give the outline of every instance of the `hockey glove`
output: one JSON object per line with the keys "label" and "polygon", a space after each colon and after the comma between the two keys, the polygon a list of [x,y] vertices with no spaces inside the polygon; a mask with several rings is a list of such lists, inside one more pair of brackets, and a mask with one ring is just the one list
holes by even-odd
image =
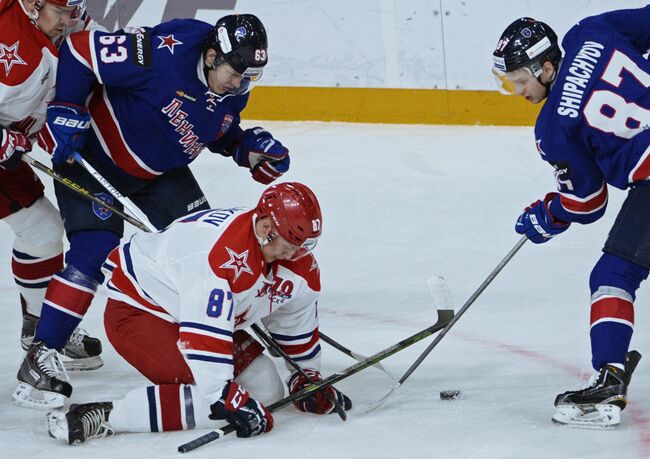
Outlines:
{"label": "hockey glove", "polygon": [[5,170],[16,169],[20,162],[22,155],[26,152],[31,151],[31,143],[23,134],[17,131],[2,129],[0,140],[0,168]]}
{"label": "hockey glove", "polygon": [[548,193],[543,201],[539,200],[531,204],[519,217],[515,226],[515,231],[520,234],[525,234],[533,243],[540,244],[548,241],[554,236],[563,232],[570,227],[570,223],[563,222],[555,219],[550,212],[549,207],[550,202],[558,193]]}
{"label": "hockey glove", "polygon": [[[306,397],[293,402],[295,407],[300,411],[321,414],[329,414],[334,412],[335,406],[332,399],[335,399],[346,411],[352,409],[352,403],[349,397],[348,397],[336,389],[330,386],[317,391]],[[304,371],[310,379],[309,380],[296,371],[290,378],[288,383],[290,394],[297,393],[305,387],[311,384],[322,380],[320,372],[306,368]],[[330,396],[329,398],[326,393]]]}
{"label": "hockey glove", "polygon": [[84,107],[72,104],[52,102],[47,109],[47,123],[40,131],[38,137],[38,144],[45,150],[52,155],[52,162],[56,164],[66,161],[77,151],[81,149],[84,143],[85,134],[89,128],[91,116]]}
{"label": "hockey glove", "polygon": [[269,432],[273,427],[274,420],[271,414],[263,404],[251,398],[248,392],[234,381],[229,381],[223,389],[220,399],[210,406],[211,412],[209,418],[213,420],[221,420],[225,419],[236,427],[237,437],[248,437],[258,435],[262,433]]}
{"label": "hockey glove", "polygon": [[289,169],[290,162],[288,149],[282,145],[279,141],[275,140],[269,132],[260,127],[256,127],[244,131],[242,136],[233,151],[233,157],[238,166],[250,168],[253,179],[264,184],[269,184],[278,178]]}

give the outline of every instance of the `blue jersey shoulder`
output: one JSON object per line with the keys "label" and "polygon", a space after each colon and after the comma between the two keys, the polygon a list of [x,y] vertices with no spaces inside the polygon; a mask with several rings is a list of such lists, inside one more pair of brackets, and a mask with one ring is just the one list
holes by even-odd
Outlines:
{"label": "blue jersey shoulder", "polygon": [[157,62],[157,66],[168,67],[173,70],[179,68],[188,68],[185,66],[196,66],[203,50],[207,34],[211,30],[212,26],[202,21],[191,19],[176,19],[171,21],[158,25],[151,29],[150,34],[151,45],[154,53],[154,58]]}

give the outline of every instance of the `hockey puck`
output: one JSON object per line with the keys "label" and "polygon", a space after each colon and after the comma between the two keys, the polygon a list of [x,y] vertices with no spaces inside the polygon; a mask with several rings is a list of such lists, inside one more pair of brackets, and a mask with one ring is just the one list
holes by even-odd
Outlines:
{"label": "hockey puck", "polygon": [[440,399],[443,400],[457,400],[461,398],[462,394],[460,390],[446,390],[440,392]]}

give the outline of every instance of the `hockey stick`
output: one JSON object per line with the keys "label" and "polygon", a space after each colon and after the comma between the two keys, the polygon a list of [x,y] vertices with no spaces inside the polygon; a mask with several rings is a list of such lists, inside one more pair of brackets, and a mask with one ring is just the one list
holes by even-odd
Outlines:
{"label": "hockey stick", "polygon": [[23,154],[22,159],[36,169],[44,173],[65,186],[86,198],[111,211],[134,226],[146,232],[150,232],[150,230],[144,223],[112,206],[94,195],[89,191],[82,187],[78,184],[61,175],[52,169],[27,154]]}
{"label": "hockey stick", "polygon": [[[377,353],[363,361],[345,369],[335,373],[322,380],[310,385],[295,393],[268,406],[267,408],[271,413],[291,403],[295,400],[303,398],[318,390],[328,387],[361,371],[443,329],[453,320],[453,311],[449,310],[440,310],[438,320],[435,324]],[[214,430],[178,447],[178,451],[182,453],[188,452],[218,439],[234,431],[235,427],[230,424],[220,429]]]}
{"label": "hockey stick", "polygon": [[425,350],[408,369],[392,389],[383,397],[375,403],[371,410],[375,409],[379,406],[403,384],[454,325],[498,274],[519,250],[528,239],[524,234],[515,245],[488,276],[455,315],[452,319],[436,337]]}
{"label": "hockey stick", "polygon": [[140,210],[140,209],[128,202],[124,196],[116,189],[76,151],[73,155],[74,160],[81,165],[114,197],[139,220],[148,228],[148,232],[157,232],[158,230],[149,222],[147,218]]}
{"label": "hockey stick", "polygon": [[[320,340],[321,339],[332,347],[338,350],[359,362],[366,360],[367,356],[362,355],[355,352],[349,349],[336,341],[324,333],[319,331]],[[384,372],[393,379],[394,379],[393,375],[384,367],[379,362],[373,365],[373,366],[380,370]]]}
{"label": "hockey stick", "polygon": [[[276,353],[278,354],[290,365],[308,381],[312,380],[305,372],[277,343],[273,338],[260,328],[257,324],[253,324],[251,327],[255,334],[270,348]],[[335,397],[331,396],[328,392],[322,392],[329,400],[333,402],[336,412],[343,421],[347,421],[347,415],[344,408],[338,402]]]}
{"label": "hockey stick", "polygon": [[439,275],[435,275],[426,280],[426,285],[434,306],[437,308],[455,309],[454,301],[453,300],[447,284],[444,278]]}

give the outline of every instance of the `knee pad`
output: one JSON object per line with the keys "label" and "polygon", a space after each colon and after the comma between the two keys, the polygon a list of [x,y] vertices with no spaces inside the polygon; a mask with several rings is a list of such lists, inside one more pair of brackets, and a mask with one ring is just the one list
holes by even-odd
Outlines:
{"label": "knee pad", "polygon": [[10,226],[15,234],[14,249],[19,252],[25,253],[33,257],[44,258],[55,256],[63,251],[63,225],[58,211],[47,198],[42,197],[28,207],[8,216],[4,219]]}
{"label": "knee pad", "polygon": [[103,282],[104,277],[101,271],[101,266],[110,252],[119,245],[119,236],[111,231],[97,230],[90,230],[75,232],[70,238],[70,249],[66,254],[66,264],[74,266],[78,271],[95,280],[99,283]]}
{"label": "knee pad", "polygon": [[267,406],[281,399],[284,395],[284,384],[280,377],[272,360],[264,354],[261,354],[250,363],[235,379],[236,382],[249,391],[252,397]]}
{"label": "knee pad", "polygon": [[261,354],[264,352],[264,347],[245,330],[236,330],[233,334],[233,348],[234,376],[236,377],[253,361]]}
{"label": "knee pad", "polygon": [[590,288],[592,294],[598,290],[600,286],[608,286],[618,288],[624,290],[630,294],[634,300],[636,291],[639,287],[641,282],[647,278],[649,273],[648,269],[615,255],[604,253],[599,260],[593,269],[590,276]]}

